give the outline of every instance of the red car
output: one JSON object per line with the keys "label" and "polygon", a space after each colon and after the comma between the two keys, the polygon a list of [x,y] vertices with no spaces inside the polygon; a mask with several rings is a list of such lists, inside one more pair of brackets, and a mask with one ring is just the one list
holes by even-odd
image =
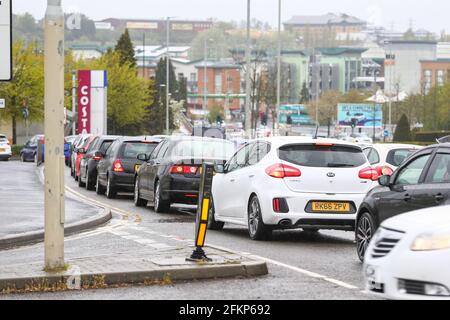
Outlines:
{"label": "red car", "polygon": [[78,181],[80,174],[80,167],[81,161],[84,157],[92,142],[95,140],[96,136],[92,135],[87,138],[82,146],[77,150],[75,168],[75,177],[74,175],[75,181]]}

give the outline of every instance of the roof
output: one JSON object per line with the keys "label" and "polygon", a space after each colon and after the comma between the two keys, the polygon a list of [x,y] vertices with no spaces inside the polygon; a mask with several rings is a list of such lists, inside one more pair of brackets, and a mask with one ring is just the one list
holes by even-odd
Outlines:
{"label": "roof", "polygon": [[349,142],[336,139],[322,138],[315,139],[310,137],[296,136],[297,137],[291,136],[280,136],[276,137],[272,137],[259,139],[257,140],[264,141],[273,144],[276,146],[280,146],[288,144],[313,144],[320,143],[340,145],[348,146],[352,146],[360,148],[357,144]]}
{"label": "roof", "polygon": [[420,60],[421,63],[437,63],[435,64],[444,63],[449,63],[450,65],[450,58],[448,59],[444,59],[428,60]]}
{"label": "roof", "polygon": [[204,68],[206,64],[206,67],[212,69],[240,69],[242,68],[241,65],[237,64],[233,62],[223,61],[206,61],[206,63],[203,60],[195,65],[196,68]]}
{"label": "roof", "polygon": [[367,51],[369,49],[365,48],[361,48],[341,47],[336,47],[334,48],[319,48],[317,49],[321,54],[326,55],[331,55],[331,56],[347,54],[362,54],[362,53]]}
{"label": "roof", "polygon": [[427,40],[388,40],[387,39],[386,44],[415,44],[432,45],[437,45],[438,42],[437,41]]}
{"label": "roof", "polygon": [[294,16],[283,24],[287,25],[318,25],[347,24],[362,25],[366,25],[366,22],[358,18],[344,14],[339,14],[329,13],[325,15],[321,15],[311,16],[313,15]]}
{"label": "roof", "polygon": [[71,44],[69,47],[70,50],[92,50],[97,51],[101,53],[105,53],[107,50],[107,48],[100,46],[96,44]]}

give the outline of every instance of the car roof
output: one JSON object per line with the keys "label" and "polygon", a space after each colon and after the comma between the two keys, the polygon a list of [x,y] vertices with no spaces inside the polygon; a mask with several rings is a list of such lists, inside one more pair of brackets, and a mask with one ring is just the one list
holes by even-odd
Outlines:
{"label": "car roof", "polygon": [[366,146],[365,148],[372,147],[376,149],[394,150],[395,149],[423,149],[423,146],[408,144],[397,144],[394,143],[390,144],[375,144]]}
{"label": "car roof", "polygon": [[221,141],[226,143],[233,144],[233,142],[228,140],[223,139],[206,137],[192,136],[172,136],[164,140],[175,141],[190,141],[197,142],[195,141],[202,142],[214,142]]}
{"label": "car roof", "polygon": [[336,139],[328,138],[320,138],[316,139],[309,137],[295,136],[297,137],[287,136],[282,136],[278,137],[263,138],[253,141],[264,141],[272,144],[275,146],[281,146],[291,144],[316,144],[318,143],[331,144],[347,146],[351,146],[361,148],[361,147],[354,143],[349,142]]}

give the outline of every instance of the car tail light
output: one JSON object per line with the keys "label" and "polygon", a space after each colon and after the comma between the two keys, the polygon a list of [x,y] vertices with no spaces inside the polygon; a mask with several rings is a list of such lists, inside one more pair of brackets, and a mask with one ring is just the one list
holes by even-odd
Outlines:
{"label": "car tail light", "polygon": [[94,156],[93,159],[94,161],[98,161],[102,160],[102,157],[100,156]]}
{"label": "car tail light", "polygon": [[270,176],[274,178],[283,179],[289,177],[301,177],[301,171],[298,169],[291,166],[286,165],[282,164],[276,164],[266,169],[266,173]]}
{"label": "car tail light", "polygon": [[120,160],[116,160],[113,165],[113,171],[116,172],[123,172],[125,171],[123,166]]}
{"label": "car tail light", "polygon": [[373,168],[369,167],[369,168],[364,169],[359,172],[359,177],[360,179],[376,181],[378,180],[380,176],[377,170]]}
{"label": "car tail light", "polygon": [[274,199],[273,200],[273,211],[277,213],[287,213],[289,212],[289,208],[286,199],[282,198],[276,198]]}
{"label": "car tail light", "polygon": [[394,172],[390,167],[386,166],[379,166],[375,168],[375,169],[380,177],[383,176],[392,176]]}
{"label": "car tail light", "polygon": [[174,166],[170,169],[170,173],[173,174],[194,175],[197,173],[198,167],[194,166],[190,166],[180,165],[178,166]]}

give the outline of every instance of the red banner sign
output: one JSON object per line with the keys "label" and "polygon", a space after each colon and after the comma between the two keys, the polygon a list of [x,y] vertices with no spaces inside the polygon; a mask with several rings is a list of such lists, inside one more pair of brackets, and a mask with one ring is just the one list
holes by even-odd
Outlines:
{"label": "red banner sign", "polygon": [[87,134],[91,132],[91,127],[90,123],[91,119],[91,70],[79,70],[78,73],[78,134]]}

